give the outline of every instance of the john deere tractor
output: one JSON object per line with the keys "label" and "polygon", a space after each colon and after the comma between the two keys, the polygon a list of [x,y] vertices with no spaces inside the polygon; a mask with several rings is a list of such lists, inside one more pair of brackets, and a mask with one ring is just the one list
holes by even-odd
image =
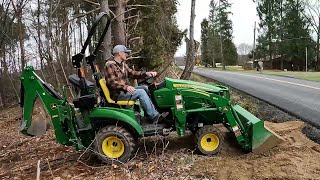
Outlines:
{"label": "john deere tractor", "polygon": [[[279,138],[264,126],[264,122],[253,115],[238,105],[231,105],[229,88],[219,85],[210,85],[191,81],[166,78],[161,83],[155,83],[153,78],[141,80],[139,84],[147,84],[150,91],[150,97],[159,112],[171,112],[162,124],[153,124],[145,119],[143,110],[140,106],[138,101],[119,101],[112,99],[105,80],[102,76],[95,62],[96,55],[111,22],[110,18],[105,14],[100,14],[94,23],[80,53],[72,57],[73,66],[77,69],[78,74],[69,76],[69,80],[78,95],[70,103],[65,96],[65,85],[61,94],[50,84],[42,80],[31,66],[25,68],[21,76],[21,105],[23,113],[20,129],[23,134],[31,136],[39,135],[39,132],[45,132],[48,126],[46,120],[40,121],[35,119],[32,115],[36,100],[40,99],[50,117],[57,142],[64,145],[71,146],[78,150],[83,150],[93,145],[94,151],[99,158],[106,163],[110,163],[114,161],[127,162],[136,151],[139,138],[157,135],[165,136],[174,131],[180,136],[184,136],[188,130],[194,133],[196,140],[195,144],[199,152],[205,155],[213,155],[219,152],[223,144],[223,137],[216,125],[223,124],[228,130],[234,134],[235,139],[244,151],[255,152],[267,150],[280,142]],[[101,19],[106,16],[108,20],[101,37],[93,53],[85,57],[85,51]],[[85,78],[82,64],[84,60],[91,69],[93,75],[94,83]]]}

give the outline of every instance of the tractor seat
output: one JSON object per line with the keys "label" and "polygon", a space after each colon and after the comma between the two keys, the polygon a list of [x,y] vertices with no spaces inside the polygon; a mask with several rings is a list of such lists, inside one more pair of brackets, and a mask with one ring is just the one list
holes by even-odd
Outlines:
{"label": "tractor seat", "polygon": [[[80,85],[80,77],[79,79],[78,75],[74,74],[72,76],[71,74],[68,78],[69,82],[75,86],[75,87],[79,87]],[[90,81],[86,80],[85,80],[88,87],[90,88],[94,88],[95,86],[95,84]]]}
{"label": "tractor seat", "polygon": [[128,100],[122,101],[124,100],[120,101],[116,101],[112,100],[110,96],[110,92],[107,86],[106,85],[106,81],[105,79],[101,79],[100,78],[99,83],[103,92],[108,103],[121,105],[126,106],[133,106],[135,103],[135,101],[126,101]]}

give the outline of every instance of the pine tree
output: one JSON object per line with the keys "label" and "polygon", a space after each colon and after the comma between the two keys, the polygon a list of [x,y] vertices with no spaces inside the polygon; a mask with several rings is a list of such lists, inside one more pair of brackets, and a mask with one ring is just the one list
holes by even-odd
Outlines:
{"label": "pine tree", "polygon": [[211,64],[209,52],[208,45],[208,41],[209,37],[208,36],[209,27],[209,23],[207,19],[205,17],[201,23],[201,59],[203,63],[207,64]]}
{"label": "pine tree", "polygon": [[315,42],[311,39],[310,34],[308,27],[308,23],[302,13],[305,11],[304,6],[302,1],[298,0],[287,0],[283,7],[285,7],[284,34],[283,46],[285,49],[288,58],[292,60],[294,65],[298,70],[302,70],[305,66],[305,58],[306,48],[310,49],[308,53],[310,57],[314,52],[313,47],[315,46]]}
{"label": "pine tree", "polygon": [[[258,38],[258,45],[257,50],[260,49],[260,50],[265,49],[266,45],[267,47],[268,55],[260,51],[258,54],[260,53],[264,55],[265,57],[268,56],[271,62],[271,68],[273,68],[272,57],[274,54],[274,45],[272,41],[274,37],[275,38],[276,38],[275,31],[275,25],[277,21],[275,21],[275,17],[279,17],[276,10],[278,6],[277,0],[257,0],[257,10],[260,20],[259,26],[261,31],[262,31],[261,37]],[[259,48],[260,44],[265,47],[260,47]]]}
{"label": "pine tree", "polygon": [[168,62],[173,56],[181,42],[183,35],[179,29],[175,18],[175,14],[177,11],[176,7],[177,1],[175,0],[156,0],[152,1],[146,0],[137,0],[128,2],[128,4],[141,5],[136,7],[136,10],[132,11],[128,14],[128,17],[133,16],[139,16],[135,19],[131,18],[127,21],[128,31],[128,45],[138,54],[134,55],[142,57],[134,62],[139,66],[142,66],[151,69],[158,67],[164,63]]}
{"label": "pine tree", "polygon": [[294,65],[295,69],[302,69],[305,63],[305,52],[306,47],[310,50],[308,54],[311,56],[314,52],[312,47],[314,42],[310,39],[310,33],[308,29],[308,24],[307,20],[303,14],[305,11],[304,3],[300,0],[283,0],[279,1],[273,0],[258,0],[257,3],[258,4],[257,8],[258,14],[260,18],[260,30],[261,34],[258,38],[258,44],[256,50],[257,54],[257,58],[266,58],[271,60],[271,68],[273,68],[273,64],[272,59],[276,56],[280,57],[281,62],[280,69],[284,69],[283,61],[286,59],[291,60]]}
{"label": "pine tree", "polygon": [[216,63],[220,62],[224,65],[233,65],[237,64],[237,56],[238,56],[236,47],[233,42],[233,27],[232,22],[229,18],[231,5],[227,0],[211,0],[210,5],[210,9],[208,21],[208,43],[207,45],[209,50],[208,53],[209,54],[208,61],[213,63],[212,64],[214,68]]}
{"label": "pine tree", "polygon": [[212,67],[216,67],[216,63],[221,62],[219,45],[218,32],[217,13],[218,3],[213,0],[211,0],[210,4],[210,8],[208,22],[209,23],[208,30],[208,48],[209,60],[212,64]]}

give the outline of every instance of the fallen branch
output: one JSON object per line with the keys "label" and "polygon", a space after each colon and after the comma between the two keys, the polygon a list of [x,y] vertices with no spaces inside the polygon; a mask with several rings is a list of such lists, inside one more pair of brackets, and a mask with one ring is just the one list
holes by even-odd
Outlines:
{"label": "fallen branch", "polygon": [[49,169],[53,179],[54,179],[54,176],[52,170],[50,166],[50,164],[47,158],[46,159],[48,166]]}
{"label": "fallen branch", "polygon": [[40,160],[38,160],[37,167],[37,178],[35,179],[40,180]]}

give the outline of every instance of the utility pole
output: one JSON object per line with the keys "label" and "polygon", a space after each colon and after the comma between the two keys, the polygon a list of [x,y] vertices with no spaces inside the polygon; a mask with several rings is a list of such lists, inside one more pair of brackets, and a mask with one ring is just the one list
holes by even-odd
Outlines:
{"label": "utility pole", "polygon": [[306,47],[306,73],[308,70],[308,47]]}
{"label": "utility pole", "polygon": [[253,62],[255,59],[255,54],[256,40],[256,20],[254,23],[254,35],[253,48]]}
{"label": "utility pole", "polygon": [[271,11],[272,9],[271,4],[271,0],[269,0],[268,3],[268,23],[269,39],[269,58],[271,66],[271,69],[273,69],[272,54],[272,26],[271,28],[272,19],[271,15],[272,15]]}
{"label": "utility pole", "polygon": [[[284,66],[283,53],[282,44],[283,46],[282,40],[284,37],[283,31],[283,27],[280,27],[280,35],[281,39],[279,43],[280,43],[280,55],[281,66],[280,68],[282,72],[284,70]],[[280,21],[282,25],[283,23],[283,0],[281,0],[280,3]]]}
{"label": "utility pole", "polygon": [[319,58],[320,54],[319,50],[320,52],[320,13],[319,15],[319,19],[318,23],[319,21],[318,25],[317,40],[317,51],[316,49],[317,57],[316,55],[317,64],[316,66],[318,71],[320,71],[320,60]]}

